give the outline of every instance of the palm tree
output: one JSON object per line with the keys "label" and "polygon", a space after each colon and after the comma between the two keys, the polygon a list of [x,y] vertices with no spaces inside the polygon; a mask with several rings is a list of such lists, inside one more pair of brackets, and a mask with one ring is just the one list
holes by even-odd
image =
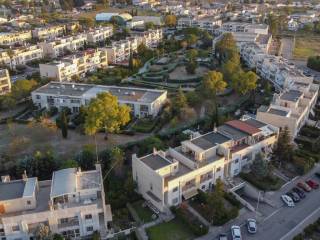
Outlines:
{"label": "palm tree", "polygon": [[205,76],[202,84],[202,88],[205,95],[213,100],[215,111],[214,110],[214,115],[213,124],[214,122],[218,125],[219,124],[218,117],[218,110],[217,97],[217,93],[224,91],[227,85],[228,84],[224,81],[222,73],[215,71],[209,71]]}

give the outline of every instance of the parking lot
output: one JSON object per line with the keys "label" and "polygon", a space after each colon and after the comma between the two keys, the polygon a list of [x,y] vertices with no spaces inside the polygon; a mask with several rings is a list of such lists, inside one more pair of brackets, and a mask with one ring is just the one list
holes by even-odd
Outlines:
{"label": "parking lot", "polygon": [[[281,196],[291,190],[298,182],[312,179],[319,183],[320,179],[313,174],[317,171],[320,172],[320,165],[317,165],[310,173],[305,176],[296,178],[295,180],[286,184],[278,191],[269,194],[275,205],[274,207],[267,207],[262,204],[259,206],[258,213],[251,212],[251,215],[246,215],[247,218],[253,218],[257,219],[257,223],[258,230],[256,234],[249,234],[247,230],[246,219],[240,217],[235,220],[233,224],[241,226],[242,239],[263,240],[290,240],[308,225],[317,220],[320,216],[320,189],[316,189],[306,194],[306,197],[299,202],[295,204],[295,207],[287,207],[281,199]],[[201,238],[201,240],[218,239],[218,232],[211,231],[208,235]],[[224,233],[228,234],[228,239],[232,239],[230,228],[229,226]]]}

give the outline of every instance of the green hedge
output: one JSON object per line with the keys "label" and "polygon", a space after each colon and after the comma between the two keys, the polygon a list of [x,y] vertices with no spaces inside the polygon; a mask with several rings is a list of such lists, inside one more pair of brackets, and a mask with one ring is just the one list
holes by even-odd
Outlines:
{"label": "green hedge", "polygon": [[280,179],[274,176],[269,176],[262,178],[257,178],[254,174],[241,172],[240,175],[240,177],[247,181],[256,187],[261,190],[268,191],[272,191],[280,189],[280,188],[282,185],[283,181]]}

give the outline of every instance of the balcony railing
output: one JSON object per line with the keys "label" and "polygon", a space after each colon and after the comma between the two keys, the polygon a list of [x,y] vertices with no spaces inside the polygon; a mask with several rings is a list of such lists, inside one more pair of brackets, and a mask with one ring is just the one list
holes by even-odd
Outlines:
{"label": "balcony railing", "polygon": [[67,222],[63,223],[59,223],[58,226],[59,230],[61,228],[73,227],[74,226],[79,226],[79,221],[76,219],[72,219],[74,220],[71,220]]}

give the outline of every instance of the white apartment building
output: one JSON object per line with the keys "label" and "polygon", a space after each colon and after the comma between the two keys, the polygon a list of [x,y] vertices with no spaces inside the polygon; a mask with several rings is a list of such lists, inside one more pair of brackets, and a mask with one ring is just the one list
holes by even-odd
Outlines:
{"label": "white apartment building", "polygon": [[222,20],[218,17],[201,17],[203,18],[197,17],[193,17],[195,18],[179,18],[177,24],[177,29],[181,30],[182,29],[192,27],[196,27],[213,33],[216,29],[220,27],[222,23]]}
{"label": "white apartment building", "polygon": [[32,36],[31,31],[22,31],[18,32],[14,32],[4,33],[6,32],[0,33],[0,45],[11,46],[17,44],[22,44],[28,40],[31,40]]}
{"label": "white apartment building", "polygon": [[272,103],[268,106],[262,106],[258,109],[257,114],[257,119],[268,123],[278,127],[281,129],[287,126],[293,138],[297,135],[302,126],[305,125],[310,113],[315,105],[318,97],[319,85],[312,83],[312,80],[308,81],[305,79],[300,79],[293,82],[290,87],[279,94],[275,94]]}
{"label": "white apartment building", "polygon": [[227,23],[223,23],[221,27],[218,31],[221,33],[226,32],[235,32],[252,33],[266,35],[268,35],[269,26],[266,24],[256,24],[240,22],[225,22]]}
{"label": "white apartment building", "polygon": [[124,40],[116,41],[117,42],[112,42],[111,45],[106,47],[107,51],[108,59],[109,64],[122,65],[128,65],[129,57],[130,59],[130,54],[136,52],[138,47],[138,38],[136,37],[129,37]]}
{"label": "white apartment building", "polygon": [[40,108],[50,109],[50,107],[56,107],[59,109],[66,107],[70,108],[72,112],[78,112],[81,106],[84,106],[88,104],[92,98],[95,98],[98,93],[108,92],[117,97],[119,104],[125,104],[130,107],[134,116],[139,117],[146,117],[151,116],[155,118],[167,100],[167,92],[163,90],[148,89],[140,88],[127,87],[107,86],[87,84],[83,84],[64,82],[61,83],[57,82],[51,82],[34,91],[31,93],[33,104]]}
{"label": "white apartment building", "polygon": [[245,167],[249,165],[258,153],[270,154],[273,145],[276,141],[278,133],[278,128],[273,126],[249,117],[245,117],[241,120],[236,120],[230,121],[211,132],[201,135],[194,136],[189,140],[181,142],[181,146],[174,148],[170,148],[165,151],[158,151],[154,149],[153,153],[142,157],[132,156],[132,175],[137,184],[137,189],[143,197],[161,211],[164,212],[171,206],[175,206],[197,194],[198,190],[207,191],[218,180],[237,175]]}
{"label": "white apartment building", "polygon": [[54,26],[49,26],[38,28],[33,29],[32,32],[32,37],[39,40],[52,40],[56,38],[64,35],[66,31],[66,26],[64,25],[56,25]]}
{"label": "white apartment building", "polygon": [[110,205],[105,205],[105,195],[102,177],[101,168],[98,163],[95,170],[87,171],[81,171],[81,169],[71,168],[60,170],[53,173],[52,180],[42,181],[38,181],[37,177],[27,177],[25,173],[22,179],[18,180],[10,180],[10,176],[3,176],[0,185],[0,239],[15,240],[19,239],[23,240],[36,239],[35,235],[38,230],[39,226],[47,226],[51,232],[61,234],[66,238],[79,239],[90,235],[95,231],[99,231],[105,237],[108,231],[107,223],[112,221],[112,217]]}
{"label": "white apartment building", "polygon": [[6,69],[0,69],[0,95],[2,95],[10,92],[11,90],[11,81],[8,70]]}
{"label": "white apartment building", "polygon": [[39,64],[40,72],[40,76],[44,78],[54,79],[60,81],[70,81],[74,76],[84,77],[87,72],[91,72],[95,71],[99,68],[104,68],[108,66],[107,50],[104,47],[99,49],[91,49],[63,58],[60,60],[45,64]]}
{"label": "white apartment building", "polygon": [[0,65],[5,66],[10,66],[11,64],[11,59],[8,53],[6,53],[8,52],[4,50],[0,50]]}
{"label": "white apartment building", "polygon": [[105,26],[107,27],[102,27],[91,30],[86,33],[88,43],[96,43],[104,41],[108,38],[112,36],[113,34],[113,27],[111,26]]}
{"label": "white apartment building", "polygon": [[44,56],[52,58],[57,58],[57,57],[65,55],[66,51],[70,51],[72,52],[78,50],[83,47],[85,43],[87,40],[87,36],[83,34],[79,34],[81,35],[74,36],[70,36],[56,39],[53,41],[46,42],[46,41],[39,43],[38,46],[42,48]]}
{"label": "white apartment building", "polygon": [[132,35],[137,38],[138,38],[138,45],[140,45],[142,43],[149,48],[156,48],[163,39],[163,30],[161,29],[152,29],[147,31],[141,32],[135,31],[137,32],[131,32],[131,36]]}

